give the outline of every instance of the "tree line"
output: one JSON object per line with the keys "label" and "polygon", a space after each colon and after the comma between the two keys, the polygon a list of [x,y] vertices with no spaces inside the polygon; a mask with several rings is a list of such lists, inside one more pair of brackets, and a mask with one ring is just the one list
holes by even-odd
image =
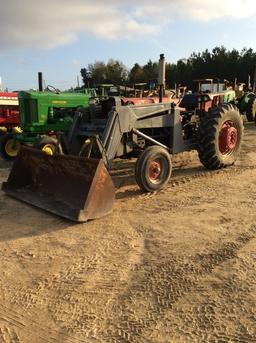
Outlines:
{"label": "tree line", "polygon": [[[166,84],[167,88],[173,88],[177,85],[186,85],[193,89],[193,80],[205,78],[217,78],[221,80],[225,79],[232,82],[236,79],[239,82],[247,83],[249,75],[252,83],[255,75],[256,59],[256,52],[251,48],[245,48],[240,51],[235,49],[229,50],[222,46],[216,47],[210,51],[207,48],[204,52],[192,53],[189,58],[177,60],[177,63],[166,63]],[[137,63],[129,70],[120,60],[111,59],[106,63],[100,61],[90,64],[85,68],[81,68],[81,75],[85,87],[92,87],[98,84],[111,83],[117,85],[131,85],[137,83],[143,83],[153,79],[157,79],[158,75],[158,61],[152,62],[150,59],[144,66]]]}

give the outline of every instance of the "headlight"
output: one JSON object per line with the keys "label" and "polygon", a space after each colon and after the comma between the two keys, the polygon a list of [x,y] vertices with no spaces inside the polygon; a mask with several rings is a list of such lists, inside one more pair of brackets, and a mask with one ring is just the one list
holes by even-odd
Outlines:
{"label": "headlight", "polygon": [[198,102],[201,102],[202,100],[203,99],[199,96],[197,99]]}

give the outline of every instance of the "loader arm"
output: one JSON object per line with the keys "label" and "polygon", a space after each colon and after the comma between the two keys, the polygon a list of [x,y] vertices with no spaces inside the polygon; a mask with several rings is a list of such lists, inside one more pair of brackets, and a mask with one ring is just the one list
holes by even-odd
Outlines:
{"label": "loader arm", "polygon": [[[171,103],[162,103],[148,106],[139,105],[137,106],[117,106],[110,112],[106,126],[102,136],[102,144],[107,159],[110,163],[118,154],[122,140],[123,134],[128,133],[133,133],[136,135],[140,135],[147,140],[155,144],[166,148],[171,153],[176,153],[191,149],[191,142],[188,143],[184,142],[182,135],[182,129],[180,119],[180,114],[179,110],[175,109]],[[148,136],[138,131],[139,129],[152,128],[162,128],[164,127],[169,127],[170,131],[170,135],[169,144],[166,146],[154,140]]]}

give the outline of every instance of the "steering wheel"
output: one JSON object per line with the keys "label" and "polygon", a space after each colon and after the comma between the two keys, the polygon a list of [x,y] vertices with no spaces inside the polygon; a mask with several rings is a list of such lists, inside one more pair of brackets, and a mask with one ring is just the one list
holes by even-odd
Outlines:
{"label": "steering wheel", "polygon": [[170,94],[171,92],[170,97],[171,99],[175,98],[176,94],[176,92],[172,90],[170,90]]}
{"label": "steering wheel", "polygon": [[51,91],[49,92],[58,93],[56,94],[60,93],[60,90],[54,87],[55,86],[47,85],[46,90]]}

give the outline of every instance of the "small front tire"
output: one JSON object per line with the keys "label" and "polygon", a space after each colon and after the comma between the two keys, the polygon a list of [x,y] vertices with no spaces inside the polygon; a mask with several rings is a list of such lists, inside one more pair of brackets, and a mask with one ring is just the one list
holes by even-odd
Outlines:
{"label": "small front tire", "polygon": [[46,136],[42,138],[38,145],[38,148],[46,154],[52,156],[56,154],[60,154],[62,153],[62,149],[56,138],[47,136]]}
{"label": "small front tire", "polygon": [[14,160],[17,155],[20,149],[21,145],[21,143],[15,139],[15,135],[11,134],[12,133],[8,133],[2,136],[1,135],[0,146],[0,152],[3,159],[8,160]]}
{"label": "small front tire", "polygon": [[144,150],[138,158],[136,163],[135,170],[135,175],[136,181],[139,186],[143,191],[150,192],[158,191],[163,188],[168,182],[170,178],[172,170],[170,155],[167,150],[159,146],[150,146]]}

